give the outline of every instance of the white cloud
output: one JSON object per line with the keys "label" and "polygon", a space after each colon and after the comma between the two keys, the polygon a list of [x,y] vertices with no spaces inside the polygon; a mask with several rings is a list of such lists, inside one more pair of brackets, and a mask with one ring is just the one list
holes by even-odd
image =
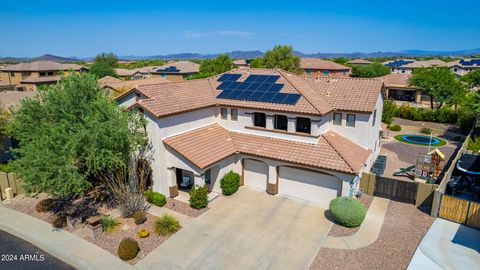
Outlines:
{"label": "white cloud", "polygon": [[243,31],[231,30],[224,30],[222,31],[217,31],[217,34],[221,36],[239,36],[243,37],[248,36],[252,36],[256,34],[252,32]]}

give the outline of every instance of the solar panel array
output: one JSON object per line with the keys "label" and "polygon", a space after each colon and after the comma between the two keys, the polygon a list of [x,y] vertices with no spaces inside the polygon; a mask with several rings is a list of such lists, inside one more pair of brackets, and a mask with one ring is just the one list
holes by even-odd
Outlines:
{"label": "solar panel array", "polygon": [[239,74],[224,74],[216,80],[222,83],[216,88],[223,91],[216,98],[239,100],[263,102],[285,104],[294,105],[299,100],[300,96],[299,94],[279,93],[284,86],[284,84],[275,83],[281,77],[277,75],[251,75],[242,82],[236,81],[242,76]]}
{"label": "solar panel array", "polygon": [[171,66],[163,69],[158,69],[157,72],[178,72],[181,70],[178,70],[175,66]]}
{"label": "solar panel array", "polygon": [[394,67],[402,66],[408,64],[412,63],[415,61],[407,60],[396,60],[391,62],[390,62],[386,64],[385,65],[385,66]]}
{"label": "solar panel array", "polygon": [[460,64],[461,64],[465,66],[472,66],[477,65],[475,66],[480,66],[480,59],[472,59],[468,60],[462,59],[460,60]]}

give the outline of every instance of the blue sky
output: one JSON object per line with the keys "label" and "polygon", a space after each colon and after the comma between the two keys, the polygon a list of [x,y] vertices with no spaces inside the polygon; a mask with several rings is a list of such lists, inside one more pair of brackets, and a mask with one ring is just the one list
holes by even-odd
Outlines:
{"label": "blue sky", "polygon": [[151,55],[187,52],[214,53],[238,50],[267,50],[277,44],[288,44],[305,53],[326,52],[356,52],[395,51],[407,49],[450,50],[480,48],[480,21],[478,17],[480,1],[447,0],[359,1],[350,0],[334,1],[252,1],[248,0],[230,1],[92,1],[88,0],[38,1],[0,1],[0,19],[3,23],[0,47],[0,56],[36,56],[47,53],[65,56],[92,56],[102,51],[110,51],[120,55]]}

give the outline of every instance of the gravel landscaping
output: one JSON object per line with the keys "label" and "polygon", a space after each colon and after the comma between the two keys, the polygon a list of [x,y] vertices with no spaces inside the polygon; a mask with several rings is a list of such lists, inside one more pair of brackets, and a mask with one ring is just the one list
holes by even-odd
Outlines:
{"label": "gravel landscaping", "polygon": [[310,268],[313,269],[406,269],[419,243],[433,222],[434,218],[418,210],[414,205],[402,203],[394,201],[390,201],[383,226],[382,227],[379,238],[372,245],[356,250],[344,250],[324,248],[320,249]]}
{"label": "gravel landscaping", "polygon": [[[169,238],[169,236],[161,236],[154,233],[154,223],[157,217],[150,214],[146,214],[147,220],[144,224],[136,225],[133,218],[124,218],[120,217],[115,218],[122,223],[114,232],[109,233],[103,232],[95,239],[92,239],[89,235],[83,238],[87,240],[117,256],[117,250],[120,242],[123,238],[128,237],[132,238],[137,241],[140,248],[140,251],[135,259],[128,261],[132,266]],[[147,229],[150,234],[147,238],[140,238],[137,234],[137,232],[142,229]]]}
{"label": "gravel landscaping", "polygon": [[[330,220],[334,222],[334,223],[331,230],[330,231],[329,236],[338,237],[346,236],[351,235],[357,232],[360,228],[360,226],[352,228],[345,227],[335,223],[334,220],[329,217],[328,216],[329,220]],[[363,194],[358,200],[364,205],[368,212],[368,209],[373,199],[373,196],[368,196],[370,195]]]}
{"label": "gravel landscaping", "polygon": [[202,209],[198,209],[192,208],[189,204],[172,198],[167,198],[167,202],[164,206],[164,207],[181,214],[195,218],[199,217],[201,215],[208,210],[208,207]]}

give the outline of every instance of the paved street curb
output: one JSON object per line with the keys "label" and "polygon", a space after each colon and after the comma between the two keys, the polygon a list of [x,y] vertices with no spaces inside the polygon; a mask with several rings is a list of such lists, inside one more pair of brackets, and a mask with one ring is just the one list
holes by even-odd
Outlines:
{"label": "paved street curb", "polygon": [[51,225],[41,220],[35,218],[23,213],[10,209],[6,207],[0,206],[0,229],[33,244],[50,254],[78,269],[113,269],[117,270],[126,269],[136,269],[136,268],[118,258],[107,251],[69,232],[62,230],[57,231],[52,229]]}

